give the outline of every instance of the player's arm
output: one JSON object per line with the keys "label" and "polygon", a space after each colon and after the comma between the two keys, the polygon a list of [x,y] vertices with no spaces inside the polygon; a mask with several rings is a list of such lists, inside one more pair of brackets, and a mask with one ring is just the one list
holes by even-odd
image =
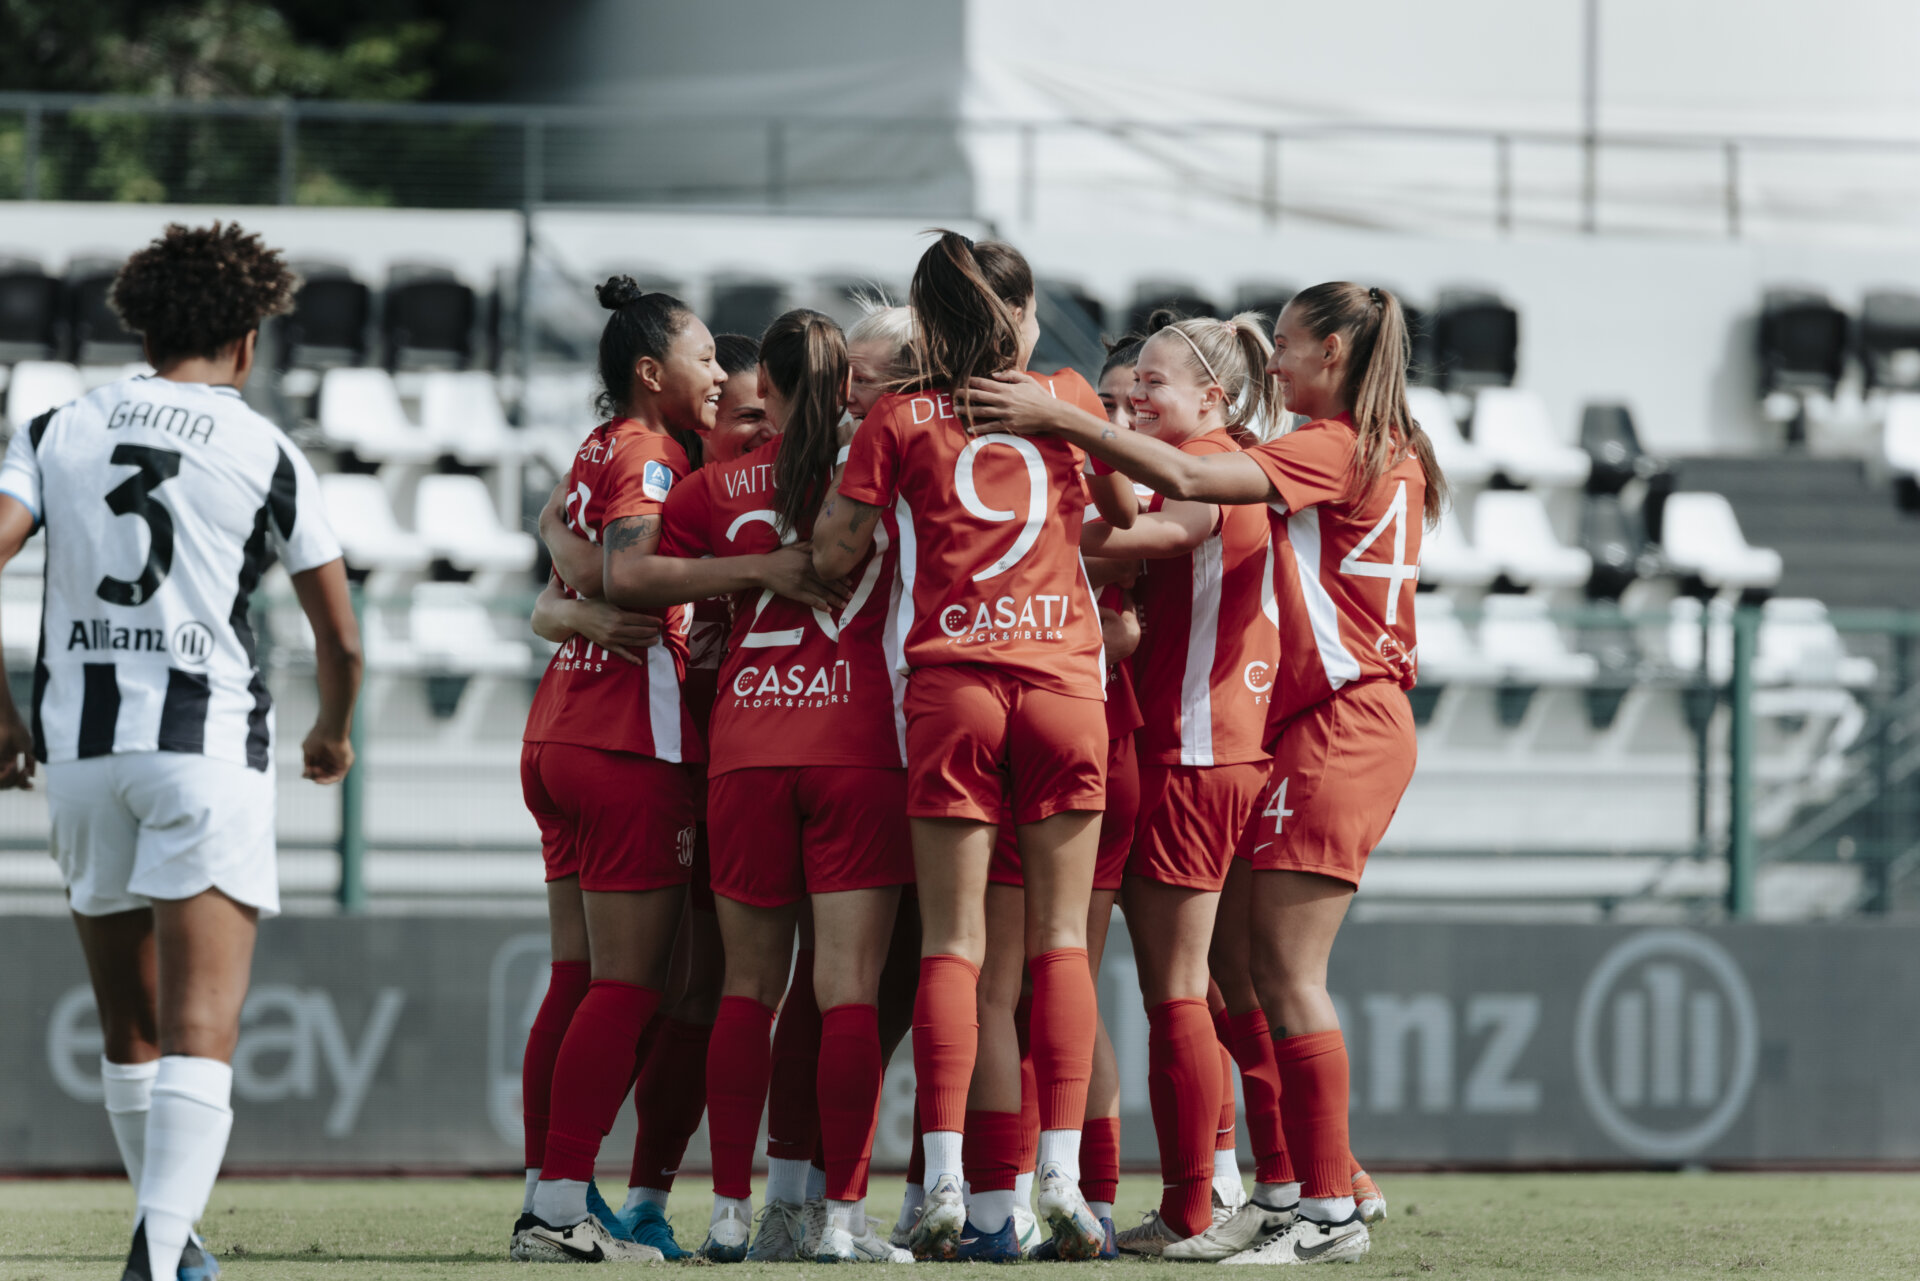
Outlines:
{"label": "player's arm", "polygon": [[1178,501],[1166,503],[1160,510],[1143,514],[1131,529],[1116,529],[1106,523],[1090,522],[1082,527],[1080,550],[1089,557],[1116,558],[1129,561],[1175,557],[1189,553],[1206,541],[1219,526],[1220,508],[1215,504]]}
{"label": "player's arm", "polygon": [[830,489],[815,524],[812,551],[813,569],[823,578],[839,579],[847,576],[872,546],[881,509]]}
{"label": "player's arm", "polygon": [[[5,678],[4,651],[0,649],[0,789],[30,789],[36,763],[31,733],[14,705],[9,684]],[[0,571],[17,555],[35,528],[37,520],[32,510],[12,494],[0,492]]]}
{"label": "player's arm", "polygon": [[1138,497],[1130,479],[1117,471],[1100,473],[1089,472],[1086,481],[1091,498],[1102,519],[1116,530],[1126,530],[1132,527],[1139,514]]}
{"label": "player's arm", "polygon": [[766,554],[694,558],[657,555],[662,520],[658,513],[614,519],[602,532],[605,554],[603,581],[605,600],[624,609],[648,609],[683,604],[748,590],[765,589],[811,607],[830,610],[843,606],[852,594],[845,584],[816,575],[807,546],[798,543]]}
{"label": "player's arm", "polygon": [[560,578],[580,596],[595,598],[603,595],[603,557],[600,549],[568,528],[565,516],[567,482],[564,478],[554,489],[539,518],[539,533]]}
{"label": "player's arm", "polygon": [[1116,429],[1109,421],[1050,395],[1022,375],[999,375],[990,379],[974,378],[970,384],[971,432],[1005,431],[1020,435],[1050,435],[1078,446],[1099,460],[1171,499],[1238,505],[1269,502],[1279,495],[1259,464],[1245,453],[1192,455],[1143,434]]}
{"label": "player's arm", "polygon": [[352,607],[344,561],[338,558],[291,576],[294,591],[314,633],[319,712],[303,744],[303,777],[325,784],[342,780],[355,759],[350,741],[351,720],[364,666],[358,623]]}
{"label": "player's arm", "polygon": [[559,645],[577,634],[592,643],[635,664],[643,663],[638,651],[660,643],[662,622],[654,616],[628,611],[603,601],[570,598],[551,580],[536,600],[531,619],[532,630],[544,639]]}
{"label": "player's arm", "polygon": [[1137,610],[1129,599],[1119,611],[1100,606],[1099,614],[1106,657],[1109,663],[1124,661],[1136,651],[1141,638],[1141,630]]}

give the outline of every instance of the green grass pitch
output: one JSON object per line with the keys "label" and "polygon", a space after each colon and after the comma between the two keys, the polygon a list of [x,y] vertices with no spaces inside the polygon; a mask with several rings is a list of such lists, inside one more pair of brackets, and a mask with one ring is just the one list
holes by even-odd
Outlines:
{"label": "green grass pitch", "polygon": [[[1601,1277],[1708,1276],[1876,1278],[1920,1276],[1920,1175],[1751,1175],[1733,1174],[1475,1175],[1382,1176],[1390,1217],[1374,1231],[1371,1255],[1334,1275],[1394,1277]],[[231,1281],[371,1281],[417,1277],[504,1281],[540,1266],[504,1262],[508,1231],[519,1206],[520,1182],[499,1179],[235,1180],[219,1184],[202,1227]],[[124,1183],[101,1181],[0,1181],[0,1281],[117,1280],[125,1254],[132,1196]],[[675,1199],[673,1221],[683,1244],[699,1241],[708,1211],[703,1182],[691,1176]],[[1123,1260],[1109,1264],[1045,1265],[1152,1281],[1191,1275],[1197,1266]],[[1133,1177],[1124,1182],[1117,1216],[1124,1227],[1157,1200],[1157,1179]],[[818,1265],[738,1265],[728,1274],[740,1281],[774,1273],[794,1281],[824,1271]],[[897,1208],[897,1178],[876,1178],[870,1204],[890,1221]]]}

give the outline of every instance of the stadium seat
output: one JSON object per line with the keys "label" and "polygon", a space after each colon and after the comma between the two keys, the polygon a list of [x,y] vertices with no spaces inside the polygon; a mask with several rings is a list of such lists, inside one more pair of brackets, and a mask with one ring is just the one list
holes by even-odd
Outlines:
{"label": "stadium seat", "polygon": [[706,317],[710,329],[715,333],[734,332],[758,338],[770,323],[787,308],[787,288],[782,282],[760,277],[719,276],[714,280],[711,290],[711,303]]}
{"label": "stadium seat", "polygon": [[1760,392],[1763,396],[1778,392],[1798,393],[1813,392],[1831,398],[1843,374],[1849,324],[1846,315],[1831,303],[1823,292],[1803,289],[1771,289],[1765,293],[1759,326]]}
{"label": "stadium seat", "polygon": [[1443,292],[1432,317],[1433,355],[1439,385],[1446,390],[1470,390],[1486,386],[1510,387],[1517,371],[1518,319],[1516,310],[1491,293],[1464,290]]}
{"label": "stadium seat", "polygon": [[1803,598],[1774,598],[1764,603],[1755,656],[1755,680],[1764,685],[1838,685],[1850,688],[1871,687],[1877,676],[1877,665],[1869,658],[1849,654],[1822,601]]}
{"label": "stadium seat", "polygon": [[537,550],[534,538],[502,523],[484,481],[471,475],[431,475],[421,478],[415,497],[415,530],[434,554],[461,571],[522,570],[532,566]]}
{"label": "stadium seat", "polygon": [[1483,485],[1493,474],[1493,466],[1484,453],[1461,434],[1447,395],[1436,388],[1416,385],[1408,387],[1408,402],[1413,418],[1423,428],[1433,445],[1436,458],[1443,473],[1454,487]]}
{"label": "stadium seat", "polygon": [[1471,630],[1458,614],[1454,601],[1446,595],[1435,593],[1420,596],[1415,607],[1419,638],[1418,671],[1421,684],[1491,684],[1500,674],[1501,668],[1483,653]]}
{"label": "stadium seat", "polygon": [[358,365],[366,363],[372,301],[370,287],[350,276],[343,267],[327,263],[303,263],[295,265],[304,280],[295,298],[293,311],[280,322],[279,368],[321,369],[341,365]]}
{"label": "stadium seat", "polygon": [[1671,469],[1664,460],[1647,453],[1640,443],[1630,410],[1624,404],[1592,403],[1583,408],[1579,445],[1589,456],[1591,463],[1587,484],[1588,493],[1617,494],[1633,479],[1648,479]]}
{"label": "stadium seat", "polygon": [[384,343],[384,364],[389,371],[420,367],[464,368],[471,362],[477,302],[473,289],[444,268],[400,263],[391,269],[380,325]]}
{"label": "stadium seat", "polygon": [[1410,342],[1410,360],[1407,376],[1411,386],[1438,386],[1438,375],[1434,355],[1431,311],[1409,303],[1403,295],[1401,302]]}
{"label": "stadium seat", "polygon": [[85,394],[86,388],[80,371],[74,365],[57,361],[23,361],[13,366],[7,386],[7,421],[10,432],[19,431],[41,413],[69,402]]}
{"label": "stadium seat", "polygon": [[423,431],[442,454],[453,455],[463,466],[489,465],[517,455],[521,443],[507,421],[493,374],[483,371],[436,371],[425,375],[420,404]]}
{"label": "stadium seat", "polygon": [[113,280],[122,264],[118,259],[82,258],[70,265],[66,283],[67,355],[77,365],[123,364],[143,358],[143,349],[139,336],[127,330],[109,304],[108,296]]}
{"label": "stadium seat", "polygon": [[320,486],[328,520],[340,540],[349,566],[355,569],[412,571],[426,569],[433,554],[421,539],[402,528],[394,516],[385,488],[374,475],[330,473],[320,476]]}
{"label": "stadium seat", "polygon": [[1731,623],[1733,603],[1723,598],[1705,602],[1694,596],[1680,596],[1669,602],[1665,652],[1666,662],[1677,672],[1691,675],[1701,672],[1703,652],[1706,660],[1705,674],[1710,682],[1723,685],[1731,676],[1733,647]]}
{"label": "stadium seat", "polygon": [[1896,290],[1874,290],[1865,294],[1860,319],[1858,340],[1865,390],[1920,391],[1920,294]]}
{"label": "stadium seat", "polygon": [[323,439],[334,448],[348,450],[370,462],[426,462],[437,456],[440,448],[406,414],[391,375],[382,368],[335,368],[324,371],[320,384],[318,422]]}
{"label": "stadium seat", "polygon": [[1920,479],[1920,393],[1902,393],[1889,397],[1883,430],[1882,453],[1885,464],[1895,474],[1912,480]]}
{"label": "stadium seat", "polygon": [[1164,309],[1183,317],[1219,315],[1217,306],[1188,281],[1147,280],[1138,283],[1127,313],[1127,332],[1143,334],[1154,311]]}
{"label": "stadium seat", "polygon": [[45,273],[38,262],[24,259],[0,260],[0,358],[9,361],[50,359],[57,354],[62,282]]}
{"label": "stadium seat", "polygon": [[527,643],[500,637],[482,597],[468,583],[418,583],[413,590],[408,628],[416,658],[424,668],[461,674],[500,675],[528,672],[532,662],[532,649]]}
{"label": "stadium seat", "polygon": [[1233,307],[1234,313],[1257,312],[1265,317],[1269,334],[1281,311],[1297,290],[1293,285],[1266,281],[1246,281],[1239,284],[1236,289]]}
{"label": "stadium seat", "polygon": [[1593,565],[1587,551],[1563,545],[1554,533],[1544,502],[1538,494],[1529,491],[1493,490],[1480,494],[1474,505],[1474,546],[1482,557],[1493,564],[1506,579],[1520,587],[1548,589],[1583,585],[1588,579]]}
{"label": "stadium seat", "polygon": [[[1507,681],[1523,685],[1583,686],[1594,680],[1599,670],[1598,660],[1591,654],[1571,650],[1559,626],[1549,617],[1547,600],[1533,596],[1495,595],[1487,597],[1479,637],[1481,651]],[[1422,657],[1426,646],[1422,639]]]}
{"label": "stadium seat", "polygon": [[1637,512],[1627,508],[1616,494],[1589,494],[1582,508],[1582,545],[1592,563],[1592,572],[1587,584],[1587,594],[1590,599],[1617,600],[1633,581],[1659,572],[1658,558],[1650,549]]}
{"label": "stadium seat", "polygon": [[1586,482],[1592,462],[1584,450],[1562,443],[1543,398],[1537,392],[1505,387],[1486,387],[1476,395],[1472,424],[1472,442],[1497,471],[1516,484],[1535,484],[1551,487],[1574,487]]}
{"label": "stadium seat", "polygon": [[1102,301],[1077,282],[1041,279],[1036,282],[1036,289],[1047,293],[1063,305],[1077,310],[1084,318],[1087,325],[1096,333],[1106,332],[1106,309]]}
{"label": "stadium seat", "polygon": [[1760,590],[1770,588],[1779,581],[1784,564],[1778,551],[1748,545],[1731,505],[1722,493],[1672,493],[1665,504],[1662,529],[1662,548],[1667,563],[1677,572],[1697,580],[1708,589]]}
{"label": "stadium seat", "polygon": [[1463,523],[1465,513],[1457,501],[1450,510],[1443,512],[1436,527],[1423,534],[1420,553],[1420,583],[1444,587],[1482,588],[1492,584],[1501,569],[1472,545]]}

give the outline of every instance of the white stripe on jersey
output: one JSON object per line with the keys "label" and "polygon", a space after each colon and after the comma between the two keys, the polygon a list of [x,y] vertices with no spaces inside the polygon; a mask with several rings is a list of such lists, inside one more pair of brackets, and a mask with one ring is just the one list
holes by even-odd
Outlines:
{"label": "white stripe on jersey", "polygon": [[655,647],[647,651],[648,709],[655,758],[678,763],[684,758],[681,730],[681,687],[674,663],[666,655],[664,648]]}
{"label": "white stripe on jersey", "polygon": [[1223,536],[1216,532],[1192,552],[1190,626],[1181,692],[1180,717],[1181,765],[1186,766],[1213,766],[1212,673],[1217,653],[1220,598],[1224,571]]}
{"label": "white stripe on jersey", "polygon": [[[1086,593],[1086,601],[1095,629],[1101,640],[1097,670],[1101,675],[1103,683],[1103,701],[1106,696],[1106,688],[1109,671],[1104,644],[1104,630],[1100,622],[1098,596],[1091,583],[1084,554],[1080,555],[1078,559],[1082,583]],[[1062,625],[1066,622],[1063,609]]]}
{"label": "white stripe on jersey", "polygon": [[[902,767],[907,763],[904,699],[907,684],[906,669],[902,656],[903,633],[883,624],[881,631],[882,652],[891,687],[896,737]],[[883,522],[876,526],[874,536],[874,564],[878,565],[889,549],[891,543]],[[892,621],[900,607],[902,575],[897,570],[891,582],[888,621]]]}
{"label": "white stripe on jersey", "polygon": [[1288,516],[1289,545],[1296,561],[1304,606],[1330,688],[1335,691],[1361,674],[1360,664],[1341,644],[1337,610],[1320,581],[1321,541],[1317,507]]}
{"label": "white stripe on jersey", "polygon": [[903,494],[896,501],[895,512],[899,529],[898,586],[895,602],[893,655],[896,661],[896,671],[904,677],[911,672],[903,653],[915,623],[914,591],[917,577],[917,539],[911,508]]}

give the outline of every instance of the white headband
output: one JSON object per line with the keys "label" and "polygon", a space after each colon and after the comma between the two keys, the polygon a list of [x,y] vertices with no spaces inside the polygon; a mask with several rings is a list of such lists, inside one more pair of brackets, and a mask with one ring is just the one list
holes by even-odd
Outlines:
{"label": "white headband", "polygon": [[1203,366],[1212,381],[1224,389],[1224,385],[1196,343],[1185,331],[1180,329],[1175,325],[1168,325],[1165,329],[1175,333],[1188,343],[1190,348]]}

